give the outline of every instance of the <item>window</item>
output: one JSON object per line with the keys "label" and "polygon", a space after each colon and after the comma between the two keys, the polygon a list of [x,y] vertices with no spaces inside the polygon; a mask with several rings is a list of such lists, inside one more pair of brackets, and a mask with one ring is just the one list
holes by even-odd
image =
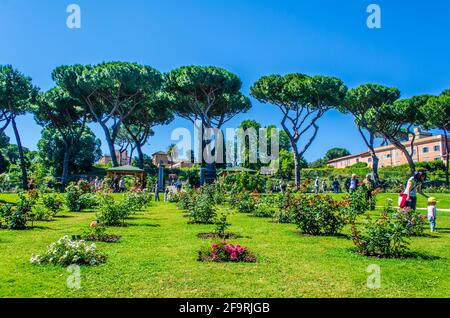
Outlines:
{"label": "window", "polygon": [[357,157],[356,162],[359,163],[360,161],[359,157],[358,159]]}
{"label": "window", "polygon": [[434,158],[434,161],[440,161],[443,159],[441,157],[438,157]]}
{"label": "window", "polygon": [[429,158],[424,158],[424,162],[429,162]]}
{"label": "window", "polygon": [[368,158],[368,161],[369,163],[372,162],[372,158]]}
{"label": "window", "polygon": [[429,148],[427,147],[423,147],[423,153],[428,153],[429,152]]}
{"label": "window", "polygon": [[435,153],[436,152],[440,151],[440,145],[435,145],[434,148]]}

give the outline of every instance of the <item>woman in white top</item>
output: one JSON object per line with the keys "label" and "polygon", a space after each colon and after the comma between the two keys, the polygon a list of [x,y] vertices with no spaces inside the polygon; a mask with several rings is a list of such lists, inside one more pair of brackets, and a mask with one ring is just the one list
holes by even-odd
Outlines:
{"label": "woman in white top", "polygon": [[407,196],[406,207],[408,207],[412,209],[412,210],[416,210],[417,200],[417,193],[421,194],[422,195],[427,198],[429,197],[423,193],[422,188],[422,184],[426,179],[426,172],[423,171],[419,171],[414,174],[414,176],[409,178],[404,192]]}

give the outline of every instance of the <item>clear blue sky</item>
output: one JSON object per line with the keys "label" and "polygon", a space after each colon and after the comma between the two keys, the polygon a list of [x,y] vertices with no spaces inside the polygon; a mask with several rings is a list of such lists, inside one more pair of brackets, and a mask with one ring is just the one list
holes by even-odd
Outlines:
{"label": "clear blue sky", "polygon": [[[351,88],[368,81],[399,87],[404,97],[425,93],[436,94],[450,87],[450,1],[444,0],[314,0],[208,0],[200,1],[178,0],[129,0],[125,1],[93,0],[0,0],[0,64],[11,64],[33,78],[35,84],[44,90],[53,86],[50,74],[57,65],[79,63],[98,63],[103,61],[118,60],[137,62],[152,66],[164,72],[183,65],[217,65],[238,74],[244,83],[243,90],[248,94],[251,84],[265,74],[297,72],[338,76]],[[336,146],[348,148],[352,152],[364,151],[365,147],[355,128],[351,117],[331,112],[321,120],[319,136],[305,156],[309,162],[323,156],[326,150]],[[279,123],[281,117],[274,106],[260,104],[253,99],[253,107],[248,113],[237,116],[228,126],[237,126],[243,119],[254,119],[265,125]],[[147,153],[166,148],[170,143],[170,133],[175,127],[191,126],[185,121],[178,119],[168,126],[156,128],[156,134],[145,148]],[[19,120],[24,145],[35,150],[41,128],[37,126],[31,116],[25,116]],[[66,28],[66,6],[72,3],[80,5],[82,12],[82,27],[79,31]],[[368,29],[366,7],[372,3],[380,4],[382,11],[382,29]],[[101,131],[94,125],[93,130],[103,140]],[[106,143],[102,148],[106,153]]]}

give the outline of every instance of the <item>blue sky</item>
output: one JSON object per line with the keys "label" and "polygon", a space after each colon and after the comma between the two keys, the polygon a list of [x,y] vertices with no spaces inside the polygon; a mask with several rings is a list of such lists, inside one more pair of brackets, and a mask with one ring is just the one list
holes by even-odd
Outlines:
{"label": "blue sky", "polygon": [[[53,86],[50,74],[57,65],[79,63],[98,63],[103,61],[120,60],[146,64],[165,72],[183,65],[217,65],[238,74],[243,82],[243,91],[248,94],[250,85],[261,76],[274,73],[283,74],[293,72],[338,76],[351,88],[368,81],[398,87],[404,97],[425,93],[438,94],[450,86],[450,2],[446,0],[345,0],[276,0],[211,0],[207,1],[169,0],[160,1],[142,0],[113,1],[109,0],[26,0],[0,0],[0,64],[11,64],[32,78],[43,91]],[[330,147],[344,147],[353,152],[366,150],[350,116],[331,111],[322,118],[318,137],[304,157],[310,161],[320,158]],[[274,106],[260,104],[252,99],[253,107],[248,113],[237,116],[228,126],[236,126],[244,119],[254,119],[266,125],[279,123],[281,116]],[[147,153],[166,148],[170,143],[170,132],[177,127],[191,127],[188,122],[177,118],[171,125],[156,128],[156,134],[144,149]],[[35,150],[41,128],[36,125],[31,115],[18,119],[24,145]],[[66,28],[66,7],[72,3],[78,4],[82,11],[82,28],[77,31]],[[382,12],[382,29],[368,29],[366,7],[372,3],[380,4]],[[103,140],[102,133],[96,125],[91,125],[97,136]],[[107,152],[104,141],[102,149]],[[12,137],[12,131],[6,133]]]}

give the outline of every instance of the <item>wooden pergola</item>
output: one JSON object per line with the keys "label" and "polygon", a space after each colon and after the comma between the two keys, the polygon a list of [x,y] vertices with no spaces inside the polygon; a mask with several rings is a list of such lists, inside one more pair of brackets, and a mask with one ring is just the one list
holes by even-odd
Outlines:
{"label": "wooden pergola", "polygon": [[107,172],[107,176],[113,177],[113,178],[118,175],[122,176],[123,175],[127,175],[134,176],[136,180],[137,179],[140,179],[141,181],[139,184],[142,189],[145,188],[146,182],[146,172],[140,168],[129,165],[124,165],[126,166],[114,167],[106,170]]}

